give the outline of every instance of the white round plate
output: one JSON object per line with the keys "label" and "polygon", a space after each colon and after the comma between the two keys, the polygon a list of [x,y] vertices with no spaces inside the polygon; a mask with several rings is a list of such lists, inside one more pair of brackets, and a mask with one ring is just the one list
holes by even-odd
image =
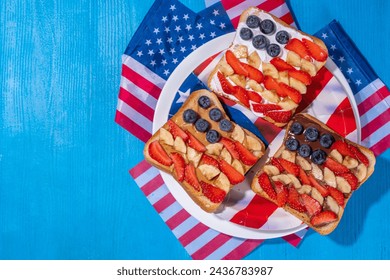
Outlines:
{"label": "white round plate", "polygon": [[[272,214],[272,220],[268,228],[255,229],[239,225],[222,218],[219,214],[208,213],[202,210],[188,195],[175,179],[170,175],[164,172],[160,172],[163,179],[166,185],[174,197],[186,211],[199,221],[211,228],[223,233],[241,238],[256,239],[267,239],[285,236],[299,231],[307,227],[301,221],[281,209],[278,209],[276,215]],[[166,123],[171,105],[177,92],[182,84],[191,73],[195,69],[205,60],[214,54],[218,53],[228,48],[234,38],[235,32],[218,37],[203,45],[187,56],[173,72],[167,81],[161,93],[156,106],[155,114],[153,124],[153,134]],[[360,144],[360,121],[355,100],[352,92],[345,78],[339,69],[330,58],[324,66],[334,75],[341,85],[346,93],[352,106],[356,123],[357,131],[352,140]],[[241,193],[243,200],[251,192],[250,187],[250,174],[245,181],[233,189]],[[280,145],[283,137],[277,137],[269,146],[271,155]],[[230,207],[234,208],[234,204],[228,203],[230,205],[225,205],[225,209]]]}

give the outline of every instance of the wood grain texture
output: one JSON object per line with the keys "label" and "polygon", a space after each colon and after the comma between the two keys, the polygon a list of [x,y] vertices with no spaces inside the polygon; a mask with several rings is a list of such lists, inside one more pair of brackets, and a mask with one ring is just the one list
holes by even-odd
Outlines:
{"label": "wood grain texture", "polygon": [[[0,259],[189,259],[188,255],[129,176],[128,170],[142,159],[143,144],[113,122],[120,78],[121,56],[127,44],[153,1],[98,0],[94,1],[54,0],[44,1],[0,0],[0,128]],[[371,178],[353,198],[338,229],[330,237],[321,237],[311,231],[297,250],[279,239],[268,241],[249,255],[246,259],[390,259],[389,225],[390,197],[389,191],[390,181],[388,175],[390,152],[378,158],[377,170]],[[385,26],[389,30],[388,19],[390,15],[387,1],[371,1],[367,10],[379,16],[365,17],[367,1],[338,1],[342,10],[325,0],[313,1],[290,1],[302,29],[311,34],[334,18],[338,18],[385,83],[390,84],[388,67],[383,60],[390,46],[378,26]],[[181,1],[197,12],[204,7],[203,1]],[[325,11],[319,15],[312,13],[313,9]]]}

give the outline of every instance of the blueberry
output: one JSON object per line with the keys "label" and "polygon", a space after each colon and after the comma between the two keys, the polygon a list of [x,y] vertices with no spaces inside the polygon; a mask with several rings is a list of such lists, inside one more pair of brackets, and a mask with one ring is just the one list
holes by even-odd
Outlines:
{"label": "blueberry", "polygon": [[206,138],[209,143],[215,143],[219,141],[221,136],[220,135],[216,130],[212,129],[210,130],[206,133]]}
{"label": "blueberry", "polygon": [[319,136],[319,131],[314,127],[309,127],[305,130],[304,134],[306,139],[307,140],[311,142],[313,142],[317,140]]}
{"label": "blueberry", "polygon": [[268,55],[272,56],[270,57],[275,57],[279,55],[281,51],[281,49],[279,45],[275,44],[271,44],[267,46],[267,51]]}
{"label": "blueberry", "polygon": [[306,144],[302,144],[299,148],[298,151],[299,155],[305,158],[310,156],[312,150],[310,146]]}
{"label": "blueberry", "polygon": [[253,46],[257,49],[262,49],[266,48],[269,43],[269,40],[263,35],[258,35],[254,37],[253,36],[252,42]]}
{"label": "blueberry", "polygon": [[295,138],[289,137],[291,138],[288,138],[285,142],[285,144],[288,150],[292,151],[296,151],[298,149],[299,143]]}
{"label": "blueberry", "polygon": [[201,118],[199,119],[195,122],[195,126],[196,130],[200,132],[204,132],[208,130],[210,127],[210,126],[209,122],[204,119]]}
{"label": "blueberry", "polygon": [[207,109],[209,106],[210,108],[211,102],[210,100],[209,97],[205,96],[201,96],[198,100],[198,102],[199,106],[205,109]]}
{"label": "blueberry", "polygon": [[218,108],[214,108],[210,110],[209,115],[210,119],[214,121],[220,121],[222,117],[222,112]]}
{"label": "blueberry", "polygon": [[323,150],[319,149],[315,150],[314,150],[311,156],[311,159],[313,163],[318,164],[323,164],[326,159],[327,155]]}
{"label": "blueberry", "polygon": [[274,32],[275,30],[275,26],[274,22],[268,19],[264,20],[260,23],[260,29],[264,34],[268,35]]}
{"label": "blueberry", "polygon": [[303,130],[303,126],[299,123],[298,122],[294,122],[291,126],[290,128],[290,132],[294,134],[294,135],[298,135],[302,134]]}
{"label": "blueberry", "polygon": [[260,22],[260,18],[258,18],[258,17],[254,15],[250,15],[250,17],[249,15],[246,21],[247,26],[251,28],[257,28],[259,26]]}
{"label": "blueberry", "polygon": [[198,115],[195,111],[191,109],[188,109],[184,111],[183,116],[183,120],[187,123],[195,123],[196,119],[197,121]]}
{"label": "blueberry", "polygon": [[252,39],[253,35],[253,32],[248,28],[243,27],[240,31],[240,37],[244,40],[248,40]]}
{"label": "blueberry", "polygon": [[332,145],[335,140],[334,137],[330,134],[326,133],[322,135],[321,134],[320,141],[320,145],[325,148],[330,148],[331,144]]}
{"label": "blueberry", "polygon": [[287,44],[290,38],[290,37],[289,33],[283,30],[279,31],[278,31],[275,36],[276,41],[281,44]]}
{"label": "blueberry", "polygon": [[232,124],[229,120],[225,119],[222,119],[219,124],[220,129],[223,131],[227,131],[227,132],[231,131],[233,127],[232,128]]}

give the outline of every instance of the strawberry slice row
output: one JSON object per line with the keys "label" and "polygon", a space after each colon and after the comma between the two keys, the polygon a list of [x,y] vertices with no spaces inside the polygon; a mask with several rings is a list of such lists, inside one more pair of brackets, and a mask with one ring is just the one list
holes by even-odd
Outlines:
{"label": "strawberry slice row", "polygon": [[264,79],[264,85],[267,90],[273,90],[281,97],[289,97],[297,104],[301,103],[302,97],[301,93],[297,90],[282,82],[279,82],[270,76],[266,76]]}
{"label": "strawberry slice row", "polygon": [[293,66],[282,59],[278,57],[274,57],[276,58],[271,59],[270,63],[275,66],[275,68],[279,71],[287,71],[289,76],[294,78],[300,81],[306,85],[310,85],[312,81],[311,75],[304,71],[296,69]]}
{"label": "strawberry slice row", "polygon": [[332,144],[331,149],[332,150],[336,149],[341,155],[351,157],[359,161],[365,165],[365,166],[369,166],[369,161],[367,157],[356,147],[345,142],[341,140],[337,140],[339,141],[336,141]]}
{"label": "strawberry slice row", "polygon": [[326,61],[328,55],[327,51],[315,43],[305,38],[302,39],[302,41],[296,38],[294,38],[289,41],[285,47],[288,50],[293,51],[299,55],[302,58],[309,61],[312,61],[312,59],[322,62]]}
{"label": "strawberry slice row", "polygon": [[227,62],[232,68],[236,74],[244,76],[254,80],[260,84],[263,80],[263,74],[261,71],[250,65],[242,62],[237,58],[231,50],[227,50],[225,54],[225,57]]}

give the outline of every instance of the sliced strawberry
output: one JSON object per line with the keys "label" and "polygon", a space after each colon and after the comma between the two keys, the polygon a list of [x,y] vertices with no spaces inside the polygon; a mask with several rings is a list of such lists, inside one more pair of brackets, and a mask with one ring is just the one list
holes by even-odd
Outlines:
{"label": "sliced strawberry", "polygon": [[324,163],[324,167],[326,167],[330,169],[332,171],[337,175],[344,173],[349,172],[349,169],[345,166],[342,164],[332,159],[331,157],[327,157],[326,161]]}
{"label": "sliced strawberry", "polygon": [[185,171],[184,180],[193,187],[196,191],[200,191],[201,190],[201,186],[198,179],[196,175],[195,167],[191,164],[189,164],[185,167]]}
{"label": "sliced strawberry", "polygon": [[289,41],[285,47],[288,50],[293,51],[299,55],[300,57],[305,59],[311,61],[310,53],[308,51],[304,43],[298,39],[294,38],[290,40]]}
{"label": "sliced strawberry", "polygon": [[228,50],[227,50],[225,54],[225,57],[227,62],[233,69],[236,74],[241,75],[248,76],[248,72],[241,62],[240,61],[234,54],[232,51]]}
{"label": "sliced strawberry", "polygon": [[235,144],[235,148],[238,153],[239,153],[240,159],[245,165],[254,165],[258,160],[258,158],[254,155],[243,145],[240,142],[236,141]]}
{"label": "sliced strawberry", "polygon": [[232,166],[225,161],[226,160],[221,159],[219,162],[219,166],[221,171],[227,176],[231,184],[234,185],[239,183],[245,180],[245,177]]}
{"label": "sliced strawberry", "polygon": [[256,103],[261,103],[262,101],[262,97],[257,92],[253,91],[251,91],[247,90],[247,93],[250,100]]}
{"label": "sliced strawberry", "polygon": [[194,136],[188,131],[187,130],[188,141],[189,142],[187,142],[189,146],[199,152],[204,152],[206,151],[206,147]]}
{"label": "sliced strawberry", "polygon": [[212,165],[213,166],[217,168],[219,168],[219,164],[217,160],[210,156],[206,154],[203,154],[201,159],[201,163],[204,164]]}
{"label": "sliced strawberry", "polygon": [[349,145],[349,148],[352,153],[356,156],[356,158],[366,166],[370,165],[369,164],[369,161],[367,157],[359,150],[360,149],[352,145]]}
{"label": "sliced strawberry", "polygon": [[203,195],[207,197],[211,202],[215,203],[219,203],[223,201],[226,195],[226,192],[223,190],[211,184],[201,181],[200,184],[202,189]]}
{"label": "sliced strawberry", "polygon": [[172,162],[173,160],[174,170],[176,175],[176,179],[180,182],[181,182],[184,180],[185,168],[186,164],[184,159],[181,154],[175,152],[171,154]]}
{"label": "sliced strawberry", "polygon": [[279,83],[279,85],[282,89],[284,93],[288,96],[297,104],[301,103],[302,97],[301,93],[297,90],[284,83]]}
{"label": "sliced strawberry", "polygon": [[304,193],[304,194],[301,195],[302,201],[310,217],[319,213],[320,211],[321,213],[322,208],[321,204],[315,199],[311,197],[311,196]]}
{"label": "sliced strawberry", "polygon": [[344,195],[342,192],[337,189],[333,187],[328,186],[329,195],[335,199],[338,204],[339,205],[343,207],[345,202]]}
{"label": "sliced strawberry", "polygon": [[295,177],[299,177],[298,176],[300,172],[300,167],[297,165],[289,161],[282,158],[278,158],[279,162],[287,173],[294,175]]}
{"label": "sliced strawberry", "polygon": [[264,171],[258,178],[258,182],[260,186],[263,190],[272,200],[276,200],[277,199],[277,195],[274,189],[268,176]]}
{"label": "sliced strawberry", "polygon": [[270,76],[265,76],[264,81],[264,85],[267,90],[272,90],[276,91],[277,94],[282,97],[286,97],[287,95],[280,86],[278,82],[273,78]]}
{"label": "sliced strawberry", "polygon": [[306,72],[299,70],[293,69],[288,71],[289,76],[295,78],[295,79],[300,81],[304,84],[306,85],[310,85],[312,81],[311,75]]}
{"label": "sliced strawberry", "polygon": [[284,170],[283,166],[280,163],[278,159],[279,158],[275,158],[273,156],[270,160],[270,162],[271,164],[279,169],[279,172],[283,172]]}
{"label": "sliced strawberry", "polygon": [[344,156],[348,156],[356,159],[356,157],[354,153],[350,150],[349,145],[345,142],[341,140],[338,140],[333,143],[331,147],[331,150],[336,149],[340,154]]}
{"label": "sliced strawberry", "polygon": [[357,189],[358,181],[357,177],[353,174],[351,172],[347,172],[347,173],[340,174],[339,176],[343,177],[349,184],[350,185],[352,190],[356,190]]}
{"label": "sliced strawberry", "polygon": [[172,164],[172,160],[166,152],[162,146],[158,141],[157,139],[149,144],[148,151],[149,154],[151,158],[155,160],[161,164],[165,166],[169,166]]}
{"label": "sliced strawberry", "polygon": [[248,78],[254,80],[258,83],[261,83],[263,81],[264,77],[263,73],[261,71],[254,67],[248,64],[242,63],[240,64],[245,68],[248,73]]}
{"label": "sliced strawberry", "polygon": [[304,45],[305,45],[311,56],[312,57],[316,60],[322,62],[326,61],[328,55],[326,51],[314,42],[309,40],[305,38],[303,38],[302,41]]}
{"label": "sliced strawberry", "polygon": [[249,98],[247,90],[239,86],[235,86],[233,91],[232,94],[245,106],[249,108],[250,106],[249,102]]}
{"label": "sliced strawberry", "polygon": [[288,191],[286,187],[279,181],[274,181],[274,187],[276,194],[276,198],[277,204],[279,207],[283,207],[287,202],[288,196]]}
{"label": "sliced strawberry", "polygon": [[305,171],[301,168],[299,168],[299,178],[302,184],[309,185],[311,185],[310,182],[309,178]]}
{"label": "sliced strawberry", "polygon": [[329,193],[328,188],[326,186],[322,186],[316,179],[313,175],[310,174],[309,177],[310,182],[312,187],[316,188],[324,198],[325,197],[330,194]]}
{"label": "sliced strawberry", "polygon": [[328,210],[321,212],[311,218],[310,222],[313,226],[318,227],[323,226],[332,222],[336,221],[338,218],[337,214],[329,210]]}
{"label": "sliced strawberry", "polygon": [[287,204],[292,208],[299,212],[305,212],[306,210],[305,206],[301,203],[300,196],[300,195],[293,185],[288,188],[288,193]]}
{"label": "sliced strawberry", "polygon": [[225,93],[232,94],[234,91],[234,87],[226,78],[222,73],[218,71],[217,74],[218,79],[221,85],[222,89]]}
{"label": "sliced strawberry", "polygon": [[295,68],[291,65],[282,59],[278,57],[276,57],[271,59],[270,63],[273,64],[278,71],[294,70]]}
{"label": "sliced strawberry", "polygon": [[264,115],[270,118],[276,122],[279,123],[287,123],[290,119],[292,115],[292,111],[267,111],[269,112],[265,112]]}
{"label": "sliced strawberry", "polygon": [[175,139],[178,136],[182,138],[185,142],[186,141],[188,140],[188,136],[185,131],[182,130],[175,122],[170,119],[167,123],[168,123],[169,129],[169,130]]}
{"label": "sliced strawberry", "polygon": [[282,108],[282,107],[276,104],[252,104],[252,107],[254,111],[260,113],[264,113],[268,111],[281,110]]}
{"label": "sliced strawberry", "polygon": [[232,157],[236,159],[240,159],[240,156],[236,148],[234,141],[231,140],[227,138],[223,137],[220,141],[229,152],[232,156]]}

